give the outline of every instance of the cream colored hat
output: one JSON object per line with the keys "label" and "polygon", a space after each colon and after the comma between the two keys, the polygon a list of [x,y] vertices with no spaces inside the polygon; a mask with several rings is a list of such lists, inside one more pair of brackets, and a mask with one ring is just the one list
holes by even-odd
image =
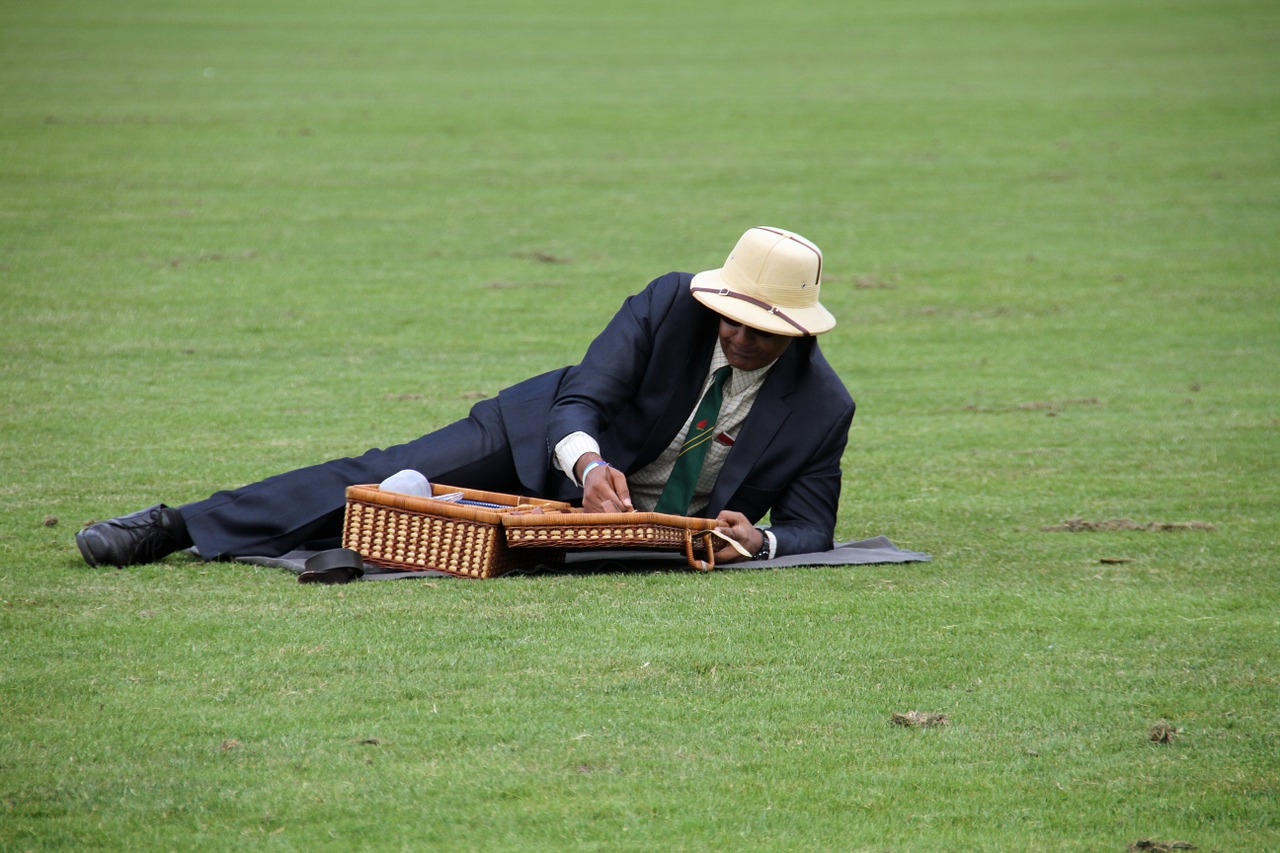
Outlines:
{"label": "cream colored hat", "polygon": [[690,291],[698,301],[725,317],[766,332],[790,336],[810,336],[828,331],[836,325],[835,317],[818,302],[821,279],[822,255],[817,246],[800,235],[772,227],[753,227],[743,234],[721,268],[698,273],[692,279]]}

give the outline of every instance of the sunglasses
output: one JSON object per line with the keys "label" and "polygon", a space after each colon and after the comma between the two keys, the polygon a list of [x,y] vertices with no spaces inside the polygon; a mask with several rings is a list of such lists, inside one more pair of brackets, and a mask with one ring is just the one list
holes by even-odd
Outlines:
{"label": "sunglasses", "polygon": [[[759,330],[753,327],[747,326],[748,332],[761,339],[770,339],[776,337],[775,333],[772,333]],[[720,315],[721,322],[732,328],[736,329],[744,326],[745,324],[727,317]]]}

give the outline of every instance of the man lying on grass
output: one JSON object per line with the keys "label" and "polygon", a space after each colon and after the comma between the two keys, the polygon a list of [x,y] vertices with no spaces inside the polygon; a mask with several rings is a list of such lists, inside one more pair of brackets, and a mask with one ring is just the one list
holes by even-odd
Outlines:
{"label": "man lying on grass", "polygon": [[[592,512],[652,511],[717,518],[720,531],[757,559],[831,549],[841,482],[840,464],[855,403],[820,351],[814,336],[832,329],[836,320],[818,301],[822,261],[818,247],[797,234],[758,226],[743,234],[722,268],[694,274],[671,272],[628,299],[578,364],[523,381],[476,405],[466,418],[407,443],[296,470],[172,509],[162,504],[81,529],[75,539],[89,566],[142,564],[193,546],[202,559],[281,555],[302,547],[330,547],[340,534],[347,486],[379,482],[407,468],[449,486],[576,501]],[[728,543],[714,555],[721,564],[746,559]],[[753,526],[768,512],[772,521],[767,529]]]}

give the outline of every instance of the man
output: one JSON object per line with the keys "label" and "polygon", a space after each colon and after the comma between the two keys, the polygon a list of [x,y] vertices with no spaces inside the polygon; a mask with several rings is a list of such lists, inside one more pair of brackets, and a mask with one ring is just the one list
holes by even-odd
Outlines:
{"label": "man", "polygon": [[[403,469],[419,470],[432,483],[582,502],[588,511],[652,510],[717,518],[720,530],[757,559],[831,549],[840,488],[840,465],[855,405],[813,338],[836,325],[833,317],[819,302],[822,252],[802,236],[762,226],[745,232],[722,267],[697,274],[669,273],[628,299],[578,364],[526,380],[475,406],[467,418],[410,442],[293,471],[173,509],[162,504],[84,528],[75,539],[90,566],[145,564],[192,545],[204,560],[253,555],[276,556],[304,546],[317,547],[339,535],[347,485],[377,483]],[[727,544],[714,555],[721,564],[743,559],[738,550]],[[769,512],[769,528],[754,526]]]}

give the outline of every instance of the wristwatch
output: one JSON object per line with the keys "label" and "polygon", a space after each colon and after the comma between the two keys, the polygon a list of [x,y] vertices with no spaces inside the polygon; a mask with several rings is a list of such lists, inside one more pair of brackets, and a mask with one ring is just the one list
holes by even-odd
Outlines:
{"label": "wristwatch", "polygon": [[760,547],[752,556],[751,560],[761,560],[768,559],[770,555],[770,540],[768,535],[763,528],[755,528],[761,532],[762,542]]}

